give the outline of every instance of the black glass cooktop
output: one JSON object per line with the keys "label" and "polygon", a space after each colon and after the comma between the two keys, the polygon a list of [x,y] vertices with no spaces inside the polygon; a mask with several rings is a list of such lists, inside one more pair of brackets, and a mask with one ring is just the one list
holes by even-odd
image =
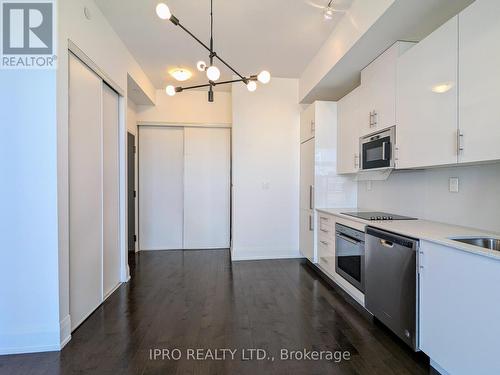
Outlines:
{"label": "black glass cooktop", "polygon": [[371,221],[378,221],[401,220],[417,220],[417,218],[410,217],[398,215],[382,212],[343,212],[342,214]]}

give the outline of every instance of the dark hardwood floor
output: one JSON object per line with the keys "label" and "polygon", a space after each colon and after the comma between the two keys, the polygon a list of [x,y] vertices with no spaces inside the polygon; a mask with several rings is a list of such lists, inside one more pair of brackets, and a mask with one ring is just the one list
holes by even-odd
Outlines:
{"label": "dark hardwood floor", "polygon": [[[46,375],[67,374],[280,374],[429,374],[429,366],[424,356],[412,353],[384,328],[368,320],[317,275],[305,262],[298,260],[249,261],[231,264],[228,250],[205,251],[145,252],[131,258],[132,280],[121,287],[73,333],[72,339],[61,352],[8,356],[0,356],[0,374],[42,374]],[[339,362],[323,360],[280,360],[281,349],[302,350],[348,351],[351,358]],[[233,361],[228,353],[226,360],[186,360],[187,349],[238,349]],[[182,360],[150,359],[152,349],[177,349],[182,351]],[[263,348],[269,360],[241,360],[242,349]]]}

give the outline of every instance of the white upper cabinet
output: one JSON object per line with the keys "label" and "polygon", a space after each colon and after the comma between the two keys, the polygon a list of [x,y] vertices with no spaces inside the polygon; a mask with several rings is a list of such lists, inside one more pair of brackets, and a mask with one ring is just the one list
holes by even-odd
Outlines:
{"label": "white upper cabinet", "polygon": [[461,134],[461,150],[458,161],[465,163],[500,159],[500,120],[497,112],[500,101],[500,50],[499,46],[500,36],[500,0],[477,0],[459,15],[459,82],[460,87],[459,106],[459,126]]}
{"label": "white upper cabinet", "polygon": [[306,109],[301,113],[300,128],[300,143],[304,142],[314,137],[315,131],[315,107],[314,102]]}
{"label": "white upper cabinet", "polygon": [[360,126],[361,136],[381,130],[396,124],[396,69],[398,57],[408,49],[412,47],[415,43],[403,42],[396,42],[361,72],[361,83],[364,93],[364,101],[360,103],[361,109],[360,120],[361,124]]}
{"label": "white upper cabinet", "polygon": [[457,163],[457,151],[458,111],[457,107],[458,93],[457,83],[458,69],[458,17],[454,17],[399,58],[397,68],[397,91],[396,168],[410,168],[443,165]]}
{"label": "white upper cabinet", "polygon": [[362,94],[363,94],[361,86],[360,86],[338,101],[338,128],[337,161],[337,173],[342,174],[356,173],[359,169],[360,160],[359,149],[359,140],[361,131],[360,127],[362,122],[361,115],[361,104],[363,101]]}

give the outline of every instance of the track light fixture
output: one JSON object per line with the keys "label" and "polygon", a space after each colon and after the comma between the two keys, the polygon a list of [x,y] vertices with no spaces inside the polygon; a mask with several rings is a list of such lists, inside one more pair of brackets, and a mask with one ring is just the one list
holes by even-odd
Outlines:
{"label": "track light fixture", "polygon": [[[210,0],[210,24],[211,26],[209,47],[205,44],[184,26],[180,22],[171,12],[168,6],[164,3],[159,3],[156,7],[156,12],[159,18],[166,20],[170,20],[174,25],[179,27],[206,49],[209,53],[209,65],[203,61],[198,61],[196,69],[207,74],[208,83],[189,87],[175,87],[170,85],[165,88],[167,95],[172,96],[179,92],[186,90],[203,88],[207,87],[209,89],[208,94],[208,101],[213,103],[214,99],[213,88],[218,85],[228,84],[238,82],[242,82],[247,86],[248,90],[252,92],[257,89],[257,81],[265,85],[270,82],[271,76],[268,71],[263,71],[259,74],[246,77],[240,74],[214,51],[213,32],[213,0]],[[219,68],[213,63],[215,58],[234,73],[239,78],[228,81],[217,82],[220,78],[221,73]]]}

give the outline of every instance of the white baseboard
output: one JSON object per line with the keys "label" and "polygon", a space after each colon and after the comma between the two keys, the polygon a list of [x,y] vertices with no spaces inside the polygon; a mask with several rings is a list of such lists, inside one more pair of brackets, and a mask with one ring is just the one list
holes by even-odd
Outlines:
{"label": "white baseboard", "polygon": [[58,351],[60,350],[60,346],[61,345],[57,344],[56,345],[38,346],[26,346],[20,347],[4,348],[0,348],[0,355],[4,355],[25,354],[34,353],[49,352]]}
{"label": "white baseboard", "polygon": [[[122,284],[122,282],[119,282],[108,294],[104,296],[103,302],[113,294]],[[129,278],[130,280],[130,275]]]}
{"label": "white baseboard", "polygon": [[0,355],[20,354],[27,353],[58,351],[60,350],[60,336],[59,327],[55,326],[53,331],[33,332],[27,332],[11,334],[5,334],[0,336]]}
{"label": "white baseboard", "polygon": [[255,260],[261,260],[284,259],[291,259],[304,258],[302,254],[298,250],[294,250],[283,248],[282,249],[274,247],[240,248],[236,247],[231,250],[232,258],[231,256],[232,261]]}
{"label": "white baseboard", "polygon": [[67,343],[71,340],[71,319],[69,313],[60,323],[60,348],[58,349],[62,350]]}
{"label": "white baseboard", "polygon": [[433,358],[430,358],[430,365],[437,371],[442,375],[449,375],[449,373],[445,370],[436,362],[431,359]]}

